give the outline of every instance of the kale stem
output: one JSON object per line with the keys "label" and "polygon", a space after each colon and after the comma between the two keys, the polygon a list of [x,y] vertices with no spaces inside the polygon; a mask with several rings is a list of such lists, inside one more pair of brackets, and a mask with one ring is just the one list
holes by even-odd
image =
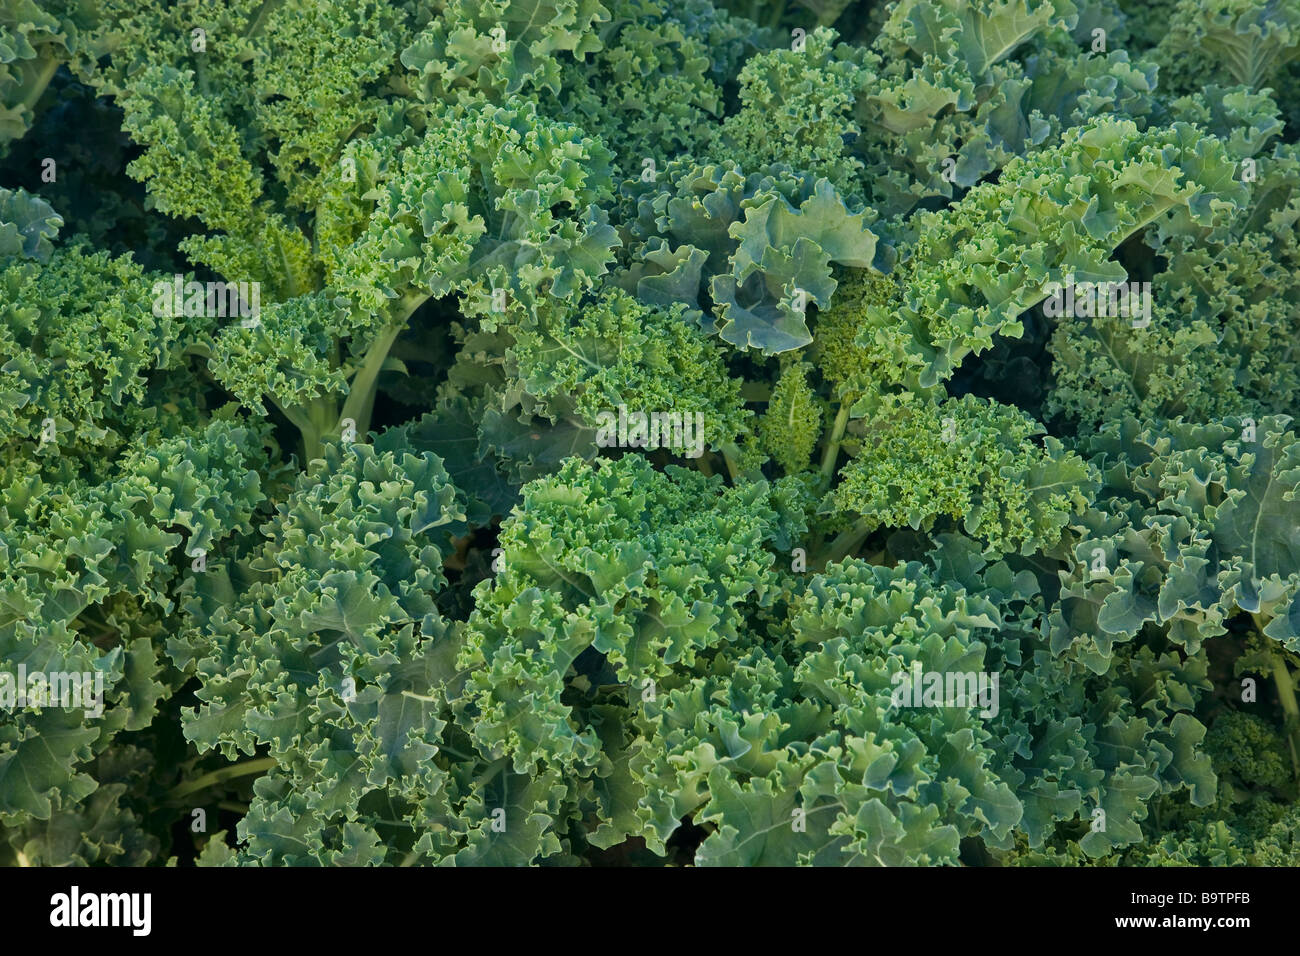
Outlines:
{"label": "kale stem", "polygon": [[731,455],[724,449],[721,452],[721,453],[729,475],[733,484],[737,482],[739,478],[739,471]]}
{"label": "kale stem", "polygon": [[1297,702],[1294,680],[1282,653],[1273,653],[1273,676],[1281,705],[1285,716],[1286,734],[1291,753],[1294,774],[1300,779],[1300,751],[1297,738],[1300,737],[1300,706]]}
{"label": "kale stem", "polygon": [[831,543],[828,549],[817,559],[816,564],[819,569],[823,569],[825,565],[843,559],[853,552],[870,533],[874,526],[867,518],[860,518],[854,525],[839,534]]}
{"label": "kale stem", "polygon": [[442,744],[437,744],[438,752],[448,754],[461,760],[467,762],[474,760],[476,757],[465,753],[458,749]]}
{"label": "kale stem", "polygon": [[322,452],[321,439],[321,430],[310,409],[282,404],[269,395],[270,400],[300,432],[302,438],[304,465],[321,456]]}
{"label": "kale stem", "polygon": [[176,800],[212,786],[245,776],[263,773],[277,767],[277,760],[272,757],[265,757],[234,764],[223,767],[181,784],[171,790],[168,795],[169,800]]}
{"label": "kale stem", "polygon": [[40,64],[33,77],[28,83],[28,91],[19,105],[19,111],[34,108],[58,69],[59,63],[58,58],[50,57]]}
{"label": "kale stem", "polygon": [[491,781],[501,770],[505,768],[508,762],[508,757],[502,757],[492,763],[481,773],[476,777],[471,786],[471,789],[476,789]]}
{"label": "kale stem", "polygon": [[[1293,765],[1293,774],[1300,780],[1300,709],[1300,705],[1297,701],[1294,679],[1287,665],[1285,657],[1279,650],[1271,650],[1269,654],[1271,661],[1272,673],[1280,705],[1284,714],[1284,731],[1290,751]],[[1263,633],[1266,623],[1259,613],[1251,613],[1252,620],[1261,639],[1267,641],[1272,640]]]}
{"label": "kale stem", "polygon": [[311,429],[317,449],[315,457],[320,457],[323,453],[323,438],[338,418],[338,411],[337,406],[332,400],[316,400],[308,410]]}
{"label": "kale stem", "polygon": [[846,400],[841,403],[827,440],[821,465],[821,472],[824,484],[828,484],[832,478],[841,443],[847,427],[852,403]]}
{"label": "kale stem", "polygon": [[378,335],[367,351],[361,367],[355,375],[346,401],[340,416],[340,421],[350,418],[355,422],[357,437],[361,437],[368,433],[380,369],[387,359],[390,348],[404,327],[403,323],[389,326]]}
{"label": "kale stem", "polygon": [[399,317],[380,332],[367,350],[361,365],[354,377],[339,420],[350,418],[355,422],[357,437],[362,437],[369,432],[379,375],[393,345],[400,334],[406,327],[407,320],[428,298],[428,294],[412,293],[404,297],[396,313]]}

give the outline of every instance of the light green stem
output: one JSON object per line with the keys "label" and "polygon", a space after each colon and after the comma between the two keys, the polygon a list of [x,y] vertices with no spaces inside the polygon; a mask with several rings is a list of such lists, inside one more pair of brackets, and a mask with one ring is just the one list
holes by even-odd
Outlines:
{"label": "light green stem", "polygon": [[390,347],[404,328],[404,323],[385,328],[368,349],[362,364],[353,379],[348,396],[339,418],[339,426],[346,419],[353,419],[358,437],[365,435],[369,430],[379,374],[387,358]]}
{"label": "light green stem", "polygon": [[170,800],[177,800],[212,786],[245,776],[258,775],[275,768],[277,764],[275,758],[267,757],[242,762],[227,766],[181,784],[171,790],[168,795]]}
{"label": "light green stem", "polygon": [[727,471],[734,485],[739,480],[740,474],[731,454],[724,447],[721,452]]}
{"label": "light green stem", "polygon": [[476,777],[471,786],[471,790],[477,790],[493,779],[500,772],[506,767],[509,761],[509,757],[502,757],[491,763]]}
{"label": "light green stem", "polygon": [[840,405],[825,447],[821,468],[821,472],[825,483],[829,484],[834,472],[835,463],[838,457],[841,442],[846,430],[852,403],[846,399]]}
{"label": "light green stem", "polygon": [[1293,772],[1300,778],[1300,705],[1297,701],[1294,679],[1282,654],[1273,653],[1273,675],[1279,698],[1285,717],[1287,736],[1293,763]]}
{"label": "light green stem", "polygon": [[[1294,679],[1287,665],[1285,656],[1278,650],[1272,650],[1269,655],[1272,667],[1272,673],[1280,705],[1284,713],[1285,733],[1291,753],[1294,774],[1300,780],[1300,704],[1297,700]],[[1259,613],[1252,613],[1251,617],[1262,640],[1270,640],[1264,632],[1267,622]]]}
{"label": "light green stem", "polygon": [[20,109],[32,109],[43,94],[49,83],[57,71],[59,64],[58,58],[50,57],[42,61],[31,79],[27,84],[27,91],[20,105]]}
{"label": "light green stem", "polygon": [[322,437],[329,426],[336,418],[336,407],[331,400],[321,399],[304,406],[295,406],[283,405],[271,397],[271,401],[299,431],[302,437],[304,464],[320,457],[323,451]]}
{"label": "light green stem", "polygon": [[354,420],[358,437],[363,436],[369,431],[379,375],[394,343],[406,326],[407,319],[428,299],[428,294],[411,294],[404,297],[395,313],[400,317],[383,329],[369,347],[361,365],[354,377],[336,429],[340,429],[342,421],[349,418]]}
{"label": "light green stem", "polygon": [[838,535],[831,543],[825,552],[816,559],[815,563],[818,568],[824,568],[826,564],[841,560],[854,552],[875,526],[865,518],[861,518],[851,527]]}

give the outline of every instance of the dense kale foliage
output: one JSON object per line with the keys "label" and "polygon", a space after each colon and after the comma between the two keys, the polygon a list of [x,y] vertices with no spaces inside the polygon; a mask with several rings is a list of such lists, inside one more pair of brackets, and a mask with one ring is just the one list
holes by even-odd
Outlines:
{"label": "dense kale foliage", "polygon": [[[432,0],[0,0],[0,862],[5,864],[398,865],[1300,865],[1300,436],[1291,419],[1300,397],[1300,0]],[[103,706],[13,699],[18,673],[93,675]],[[936,675],[996,681],[980,699],[901,695]],[[1101,307],[1115,283],[1133,291],[1131,313]]]}

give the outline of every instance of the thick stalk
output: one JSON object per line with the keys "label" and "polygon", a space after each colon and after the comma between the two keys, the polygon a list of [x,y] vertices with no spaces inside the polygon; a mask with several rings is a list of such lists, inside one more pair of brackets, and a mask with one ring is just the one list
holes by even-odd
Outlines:
{"label": "thick stalk", "polygon": [[853,526],[838,535],[831,543],[824,553],[818,555],[814,563],[820,569],[824,568],[827,564],[844,559],[856,550],[871,532],[873,525],[865,518],[860,518]]}
{"label": "thick stalk", "polygon": [[293,406],[283,405],[271,397],[271,401],[299,431],[302,438],[303,464],[320,457],[323,452],[322,438],[326,430],[336,417],[334,413],[335,407],[332,401],[321,399],[304,406]]}
{"label": "thick stalk", "polygon": [[1282,653],[1272,654],[1273,676],[1282,708],[1285,716],[1286,733],[1291,753],[1294,773],[1300,777],[1300,705],[1297,701],[1294,680]]}
{"label": "thick stalk", "polygon": [[245,776],[262,774],[276,767],[277,761],[272,756],[242,762],[224,767],[179,785],[171,790],[167,796],[174,801],[212,786]]}
{"label": "thick stalk", "polygon": [[323,452],[323,439],[330,431],[339,418],[337,406],[332,400],[317,400],[309,407],[309,414],[313,433],[316,437],[316,442],[318,450],[313,457],[319,457]]}
{"label": "thick stalk", "polygon": [[[728,473],[733,484],[735,484],[740,479],[740,473],[731,453],[729,453],[728,448],[724,447],[720,451]],[[734,445],[730,447],[734,450]]]}
{"label": "thick stalk", "polygon": [[[1269,654],[1273,677],[1280,705],[1284,714],[1284,733],[1287,739],[1291,754],[1294,774],[1300,779],[1300,703],[1297,698],[1294,679],[1287,665],[1285,656],[1278,650],[1271,650]],[[1252,613],[1251,617],[1263,641],[1271,640],[1263,634],[1267,622],[1258,613]]]}
{"label": "thick stalk", "polygon": [[59,63],[57,58],[52,57],[42,60],[27,85],[27,91],[20,105],[20,111],[34,108],[58,69]]}
{"label": "thick stalk", "polygon": [[491,763],[476,777],[471,786],[471,789],[477,791],[493,779],[509,764],[509,757],[502,757]]}
{"label": "thick stalk", "polygon": [[352,380],[348,397],[340,414],[338,429],[344,419],[351,419],[355,422],[357,437],[363,437],[369,430],[379,375],[393,345],[401,332],[405,330],[408,318],[429,298],[427,294],[413,293],[405,296],[395,311],[397,318],[380,332],[368,349],[360,367]]}
{"label": "thick stalk", "polygon": [[367,351],[362,364],[353,379],[348,396],[340,415],[340,425],[343,419],[352,419],[355,423],[357,437],[365,436],[369,429],[379,374],[388,356],[389,349],[405,326],[405,322],[386,327],[375,340]]}
{"label": "thick stalk", "polygon": [[826,444],[821,465],[821,472],[825,483],[828,485],[833,476],[835,464],[838,457],[841,442],[846,430],[852,403],[846,399],[841,404],[839,408]]}

